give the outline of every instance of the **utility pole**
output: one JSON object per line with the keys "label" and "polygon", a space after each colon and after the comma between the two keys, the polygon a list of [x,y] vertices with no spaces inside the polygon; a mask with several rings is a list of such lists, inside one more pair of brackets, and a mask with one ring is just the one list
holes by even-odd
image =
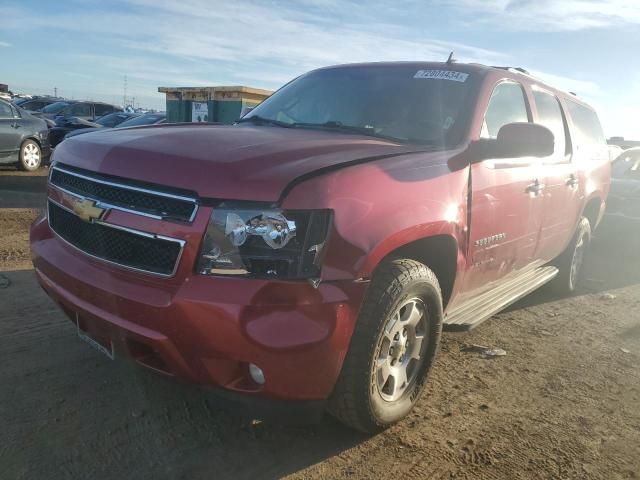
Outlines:
{"label": "utility pole", "polygon": [[124,86],[123,103],[123,107],[126,107],[127,105],[127,77],[125,74],[124,79]]}
{"label": "utility pole", "polygon": [[57,97],[57,87],[54,87],[54,97],[58,98]]}

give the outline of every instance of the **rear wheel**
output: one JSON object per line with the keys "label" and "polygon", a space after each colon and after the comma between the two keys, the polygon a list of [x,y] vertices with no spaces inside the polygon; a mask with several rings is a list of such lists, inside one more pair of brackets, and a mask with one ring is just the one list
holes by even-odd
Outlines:
{"label": "rear wheel", "polygon": [[442,328],[442,299],[438,281],[434,273],[421,263],[407,259],[398,259],[381,266],[374,276],[361,311],[341,373],[329,403],[330,412],[344,423],[356,429],[371,433],[382,430],[402,419],[410,412],[420,396],[429,371],[434,361]]}
{"label": "rear wheel", "polygon": [[582,217],[579,222],[573,237],[567,249],[558,257],[554,263],[558,267],[559,272],[553,283],[555,290],[563,294],[569,294],[574,292],[578,287],[580,283],[582,270],[586,253],[591,241],[591,227],[587,217]]}
{"label": "rear wheel", "polygon": [[22,145],[20,151],[19,166],[22,170],[29,171],[37,170],[41,165],[42,159],[42,155],[40,147],[37,142],[30,140],[26,140]]}

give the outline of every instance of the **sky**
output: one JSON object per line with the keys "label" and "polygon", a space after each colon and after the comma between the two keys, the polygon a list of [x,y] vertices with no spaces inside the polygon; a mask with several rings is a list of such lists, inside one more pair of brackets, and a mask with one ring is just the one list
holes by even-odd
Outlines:
{"label": "sky", "polygon": [[348,62],[402,60],[444,61],[452,49],[459,61],[523,67],[555,87],[575,92],[598,110],[606,135],[640,140],[640,64],[636,61],[640,47],[640,0],[316,0],[281,1],[171,0],[30,0],[12,1],[0,0],[0,80],[16,92],[53,95],[54,87],[65,97],[123,103],[124,78],[127,77],[127,96],[143,107],[164,109],[164,95],[157,93],[158,86],[244,85],[274,90],[297,75],[317,67]]}

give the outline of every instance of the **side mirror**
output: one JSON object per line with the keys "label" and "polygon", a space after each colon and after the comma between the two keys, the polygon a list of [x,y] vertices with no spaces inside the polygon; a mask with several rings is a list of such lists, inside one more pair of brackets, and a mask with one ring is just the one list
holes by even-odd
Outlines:
{"label": "side mirror", "polygon": [[553,133],[547,128],[539,124],[522,122],[517,122],[504,125],[499,130],[495,143],[495,158],[545,157],[553,154],[555,141]]}

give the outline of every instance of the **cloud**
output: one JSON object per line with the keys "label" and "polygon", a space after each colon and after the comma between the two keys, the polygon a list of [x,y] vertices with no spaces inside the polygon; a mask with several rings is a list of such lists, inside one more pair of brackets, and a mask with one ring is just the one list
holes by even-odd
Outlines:
{"label": "cloud", "polygon": [[13,44],[4,41],[0,41],[0,47],[11,47],[12,45]]}
{"label": "cloud", "polygon": [[[32,18],[29,23],[30,28],[45,28],[56,24],[56,29],[72,31],[94,38],[112,39],[114,44],[128,49],[185,59],[196,59],[237,64],[262,63],[270,72],[281,71],[289,78],[310,69],[330,64],[382,60],[446,59],[450,49],[455,49],[459,59],[493,63],[503,57],[497,52],[460,43],[431,39],[422,32],[380,20],[379,10],[352,0],[340,3],[340,11],[349,13],[342,18],[334,18],[339,6],[334,1],[324,0],[319,3],[283,3],[275,5],[269,2],[217,2],[214,9],[207,0],[164,1],[160,0],[133,0],[124,12],[109,2],[109,7],[94,6],[100,10],[52,13],[43,18]],[[23,28],[26,13],[15,10],[5,20],[6,24],[15,28]]]}
{"label": "cloud", "polygon": [[472,23],[482,23],[498,25],[505,29],[514,30],[539,31],[571,31],[618,26],[626,24],[640,24],[640,2],[636,0],[483,0],[440,0],[440,4],[456,8],[465,17],[470,18]]}
{"label": "cloud", "polygon": [[575,92],[581,96],[597,96],[601,94],[601,88],[597,83],[590,81],[578,79],[550,73],[538,70],[529,70],[531,75],[542,80],[556,88],[567,91]]}

